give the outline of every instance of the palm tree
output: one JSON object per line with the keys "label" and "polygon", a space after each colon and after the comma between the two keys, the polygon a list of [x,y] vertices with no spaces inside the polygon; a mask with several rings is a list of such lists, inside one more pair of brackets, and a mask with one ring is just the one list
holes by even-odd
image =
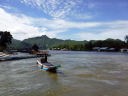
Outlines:
{"label": "palm tree", "polygon": [[9,33],[11,32],[5,31],[0,31],[0,51],[2,51],[8,47],[6,46],[12,43],[12,38],[13,38],[11,34]]}

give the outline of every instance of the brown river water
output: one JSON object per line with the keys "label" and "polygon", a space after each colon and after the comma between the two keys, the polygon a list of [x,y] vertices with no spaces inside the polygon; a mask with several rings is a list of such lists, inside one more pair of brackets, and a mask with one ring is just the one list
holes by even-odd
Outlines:
{"label": "brown river water", "polygon": [[94,52],[82,52],[76,51],[78,52],[72,51],[50,51],[51,55],[52,56],[48,57],[48,61],[56,65],[61,64],[61,68],[59,68],[57,73],[55,74],[40,70],[36,65],[36,58],[26,59],[19,60],[13,61],[0,62],[0,96],[128,96],[128,54],[126,53],[116,53]]}

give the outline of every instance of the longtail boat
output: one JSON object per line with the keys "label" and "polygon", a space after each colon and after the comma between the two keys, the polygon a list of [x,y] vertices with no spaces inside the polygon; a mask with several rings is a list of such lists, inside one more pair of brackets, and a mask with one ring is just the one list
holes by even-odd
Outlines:
{"label": "longtail boat", "polygon": [[56,73],[58,68],[59,67],[61,66],[59,65],[56,66],[48,62],[42,63],[38,60],[37,59],[37,64],[40,69],[43,70]]}

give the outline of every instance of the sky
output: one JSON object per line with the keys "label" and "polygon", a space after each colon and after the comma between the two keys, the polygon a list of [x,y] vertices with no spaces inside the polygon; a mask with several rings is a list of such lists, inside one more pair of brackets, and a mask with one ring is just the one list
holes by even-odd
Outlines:
{"label": "sky", "polygon": [[124,40],[125,35],[128,35],[128,0],[0,0],[0,30],[3,31],[9,31],[14,36],[12,37],[19,40],[23,40],[27,38],[35,37],[43,35],[46,35],[51,38],[67,39],[78,40],[78,41],[83,40],[103,40],[108,38],[119,39]]}

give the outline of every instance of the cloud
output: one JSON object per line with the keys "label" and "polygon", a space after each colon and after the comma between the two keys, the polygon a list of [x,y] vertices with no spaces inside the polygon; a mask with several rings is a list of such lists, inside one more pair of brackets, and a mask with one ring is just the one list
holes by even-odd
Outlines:
{"label": "cloud", "polygon": [[32,5],[30,6],[35,7],[41,10],[45,13],[55,18],[61,17],[61,18],[68,14],[71,10],[71,9],[75,7],[78,2],[75,0],[76,1],[72,0],[23,0],[20,2],[23,2],[28,5]]}
{"label": "cloud", "polygon": [[27,17],[23,15],[19,16],[8,13],[4,10],[1,8],[0,9],[0,30],[5,30],[10,31],[14,38],[21,40],[25,38],[26,38],[39,35],[43,34],[44,31],[43,30],[41,34],[40,30],[42,29],[37,28],[39,27],[31,26],[31,22],[28,17]]}
{"label": "cloud", "polygon": [[[118,21],[106,22],[81,22],[69,21],[62,19],[53,19],[39,18],[35,18],[27,16],[23,14],[19,14],[19,15],[6,12],[4,9],[0,8],[0,30],[5,30],[10,31],[14,38],[17,39],[22,40],[27,38],[39,36],[43,35],[47,35],[52,38],[60,38],[57,36],[60,36],[62,32],[63,34],[69,32],[73,35],[69,36],[72,38],[68,38],[64,37],[67,35],[63,35],[62,37],[68,39],[85,40],[98,39],[115,38],[123,39],[126,34],[128,34],[128,21],[124,21],[122,20]],[[75,33],[72,31],[75,29],[77,29],[77,32]],[[70,31],[70,30],[72,30],[71,33]],[[88,30],[90,31],[87,31]]]}
{"label": "cloud", "polygon": [[87,13],[88,12],[84,10],[91,9],[93,9],[95,6],[96,5],[88,0],[21,0],[21,2],[26,4],[27,5],[41,10],[46,14],[54,18],[66,18],[71,17],[69,16],[79,19],[77,18],[82,19],[89,19],[93,17],[91,14]]}
{"label": "cloud", "polygon": [[8,9],[13,9],[13,7],[2,5],[0,5],[1,8]]}
{"label": "cloud", "polygon": [[[22,14],[16,15],[18,14],[12,14],[5,11],[4,9],[0,8],[0,30],[5,30],[10,31],[14,38],[20,40],[21,40],[32,37],[40,36],[45,34],[49,36],[50,37],[56,37],[57,33],[59,33],[63,31],[59,29],[61,28],[54,28],[58,25],[56,23],[54,27],[53,25],[55,24],[52,24],[52,20],[50,20],[43,18],[34,18],[27,16],[26,16]],[[39,22],[44,22],[42,23]]]}
{"label": "cloud", "polygon": [[119,21],[117,22],[119,23],[115,23],[118,21],[115,22],[113,22],[109,24],[104,24],[108,26],[108,28],[106,28],[102,30],[101,29],[98,33],[92,32],[94,31],[90,32],[85,32],[87,31],[83,32],[80,32],[76,34],[75,33],[75,37],[80,37],[75,39],[82,40],[104,40],[108,38],[119,39],[124,40],[124,38],[127,34],[128,36],[128,27],[125,25],[128,25],[128,21]]}

